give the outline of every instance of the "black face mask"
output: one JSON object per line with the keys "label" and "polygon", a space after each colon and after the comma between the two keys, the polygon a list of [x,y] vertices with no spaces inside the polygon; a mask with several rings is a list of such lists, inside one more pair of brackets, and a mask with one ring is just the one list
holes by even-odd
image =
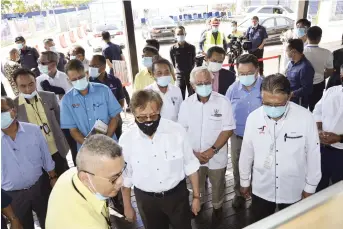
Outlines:
{"label": "black face mask", "polygon": [[140,123],[136,120],[135,121],[141,131],[145,134],[149,136],[152,136],[156,131],[159,125],[159,124],[161,117],[159,114],[157,121],[151,121]]}

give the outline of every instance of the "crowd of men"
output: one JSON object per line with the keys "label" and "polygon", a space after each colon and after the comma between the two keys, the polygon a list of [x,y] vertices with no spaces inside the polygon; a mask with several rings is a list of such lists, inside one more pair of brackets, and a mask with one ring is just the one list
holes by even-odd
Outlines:
{"label": "crowd of men", "polygon": [[[169,225],[178,229],[191,229],[191,218],[201,215],[207,178],[212,188],[212,229],[220,225],[224,215],[225,178],[229,149],[233,167],[235,197],[231,205],[238,209],[244,207],[251,196],[254,221],[258,221],[303,199],[343,179],[343,65],[336,69],[332,53],[318,46],[323,32],[318,26],[309,26],[305,18],[297,22],[296,39],[289,39],[286,53],[290,61],[284,74],[263,75],[263,64],[257,59],[262,57],[267,35],[264,27],[260,25],[257,17],[253,17],[246,35],[253,45],[249,53],[239,56],[236,62],[237,74],[222,67],[226,54],[226,37],[218,30],[219,20],[211,20],[211,30],[204,31],[200,45],[206,56],[203,66],[195,67],[195,47],[186,42],[186,30],[182,25],[176,29],[177,43],[170,48],[170,62],[160,55],[158,41],[148,39],[142,51],[142,68],[135,78],[133,97],[129,99],[119,79],[113,75],[113,60],[126,61],[119,46],[112,43],[108,32],[101,33],[104,43],[102,55],[94,55],[89,61],[85,57],[85,50],[79,46],[73,47],[66,56],[57,51],[52,39],[43,40],[46,51],[39,54],[36,49],[27,46],[24,37],[16,37],[17,48],[11,51],[8,78],[17,97],[13,99],[6,96],[1,97],[1,119],[2,139],[1,143],[2,203],[2,212],[13,228],[34,229],[32,210],[36,212],[41,228],[111,228],[108,206],[109,202],[122,202],[124,217],[132,223],[137,217],[131,201],[131,191],[133,187],[138,210],[146,229],[168,229]],[[136,122],[123,134],[121,115],[125,98]],[[69,168],[66,157],[70,149],[75,167]],[[337,81],[324,92],[327,76]],[[190,207],[186,179],[190,180],[192,197]],[[3,228],[7,222],[2,218]],[[118,201],[117,196],[122,196],[122,201]]]}

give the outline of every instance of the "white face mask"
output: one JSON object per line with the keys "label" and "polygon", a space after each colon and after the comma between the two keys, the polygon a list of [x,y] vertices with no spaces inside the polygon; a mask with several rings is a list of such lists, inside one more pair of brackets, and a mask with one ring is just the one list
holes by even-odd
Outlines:
{"label": "white face mask", "polygon": [[97,78],[100,74],[99,72],[99,68],[89,67],[88,72],[89,70],[89,76],[93,78]]}
{"label": "white face mask", "polygon": [[44,74],[48,74],[49,73],[48,66],[46,65],[39,65],[38,67],[40,72]]}
{"label": "white face mask", "polygon": [[51,46],[49,49],[50,51],[55,52],[56,52],[56,47],[55,46]]}
{"label": "white face mask", "polygon": [[19,93],[26,99],[30,99],[29,100],[33,98],[37,95],[37,91],[36,90],[34,91],[30,94]]}
{"label": "white face mask", "polygon": [[209,62],[207,68],[208,66],[208,70],[212,72],[218,72],[222,67],[222,63],[213,62]]}

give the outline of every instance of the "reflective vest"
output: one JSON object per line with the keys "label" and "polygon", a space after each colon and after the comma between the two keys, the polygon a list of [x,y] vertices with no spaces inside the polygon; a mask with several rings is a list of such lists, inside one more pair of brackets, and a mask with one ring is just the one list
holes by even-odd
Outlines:
{"label": "reflective vest", "polygon": [[206,39],[204,43],[204,47],[203,49],[206,54],[207,52],[207,50],[212,47],[214,46],[218,46],[223,48],[223,44],[224,34],[220,32],[218,32],[217,39],[215,40],[213,35],[212,32],[213,31],[210,31],[206,32]]}

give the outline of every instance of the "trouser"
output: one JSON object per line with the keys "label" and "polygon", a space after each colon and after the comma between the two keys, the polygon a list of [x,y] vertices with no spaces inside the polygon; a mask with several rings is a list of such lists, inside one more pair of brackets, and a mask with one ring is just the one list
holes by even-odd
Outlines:
{"label": "trouser", "polygon": [[209,179],[212,186],[212,204],[214,209],[218,209],[222,207],[224,201],[225,189],[225,176],[226,168],[218,169],[210,169],[206,166],[201,166],[199,170],[199,185],[201,196],[201,204],[205,203],[204,202],[205,184],[207,175]]}
{"label": "trouser", "polygon": [[56,152],[56,153],[52,155],[52,158],[55,163],[55,172],[56,172],[58,176],[62,175],[63,173],[69,169],[68,163],[65,157],[64,159],[59,153],[60,152]]}
{"label": "trouser", "polygon": [[127,87],[123,87],[123,93],[124,91],[125,100],[128,108],[129,106],[130,108],[130,97],[128,92],[126,88]]}
{"label": "trouser", "polygon": [[284,208],[288,207],[293,204],[276,204],[275,202],[271,202],[257,196],[253,194],[252,197],[252,203],[251,207],[253,215],[254,221],[255,222],[256,222],[265,218],[275,213],[276,207],[277,205],[279,210],[283,210]]}
{"label": "trouser", "polygon": [[315,106],[322,97],[323,96],[323,92],[325,89],[325,81],[322,82],[318,84],[314,84],[313,87],[313,91],[309,98],[309,108],[311,112],[314,110]]}
{"label": "trouser", "polygon": [[164,193],[164,197],[159,193],[151,193],[143,191],[135,187],[134,190],[135,195],[138,209],[142,219],[145,229],[169,229],[169,224],[176,229],[191,229],[191,214],[189,202],[189,192],[187,188],[186,182],[187,181],[183,180],[174,188]]}
{"label": "trouser", "polygon": [[321,180],[318,185],[317,190],[317,192],[322,190],[328,187],[331,179],[332,184],[336,183],[342,180],[343,180],[343,149],[338,149],[331,146],[326,146],[322,145],[321,148],[321,166],[322,176]]}
{"label": "trouser", "polygon": [[233,170],[234,180],[234,187],[235,195],[238,196],[242,196],[240,192],[240,183],[239,166],[239,162],[240,154],[243,138],[234,134],[233,134],[231,138],[231,158]]}
{"label": "trouser", "polygon": [[74,163],[75,167],[76,165],[77,148],[77,144],[76,142],[73,138],[70,133],[70,130],[68,129],[62,129],[63,132],[70,148],[70,150],[72,155],[72,159]]}
{"label": "trouser", "polygon": [[32,212],[33,211],[36,213],[41,227],[43,229],[45,228],[45,222],[47,210],[48,201],[49,197],[46,191],[44,190],[46,186],[44,183],[44,178],[42,175],[38,180],[33,186],[28,189],[15,191],[7,191],[8,195],[10,195],[12,199],[11,205],[15,214],[18,218],[22,224],[24,229],[34,229],[34,222]]}
{"label": "trouser", "polygon": [[194,91],[190,83],[190,72],[186,72],[184,73],[177,73],[177,82],[176,80],[177,85],[180,89],[182,94],[183,99],[185,99],[185,95],[186,89],[187,87],[188,95],[189,96],[191,96],[194,92]]}
{"label": "trouser", "polygon": [[116,130],[115,129],[115,134],[118,140],[119,140],[119,139],[122,134],[122,126],[123,122],[121,116],[119,120],[118,119],[118,124]]}
{"label": "trouser", "polygon": [[[249,51],[249,54],[251,54],[257,57],[258,59],[263,58],[264,50],[265,49],[258,49],[254,51],[253,52]],[[264,66],[263,61],[259,61],[259,72],[261,76],[263,76],[264,68]]]}

